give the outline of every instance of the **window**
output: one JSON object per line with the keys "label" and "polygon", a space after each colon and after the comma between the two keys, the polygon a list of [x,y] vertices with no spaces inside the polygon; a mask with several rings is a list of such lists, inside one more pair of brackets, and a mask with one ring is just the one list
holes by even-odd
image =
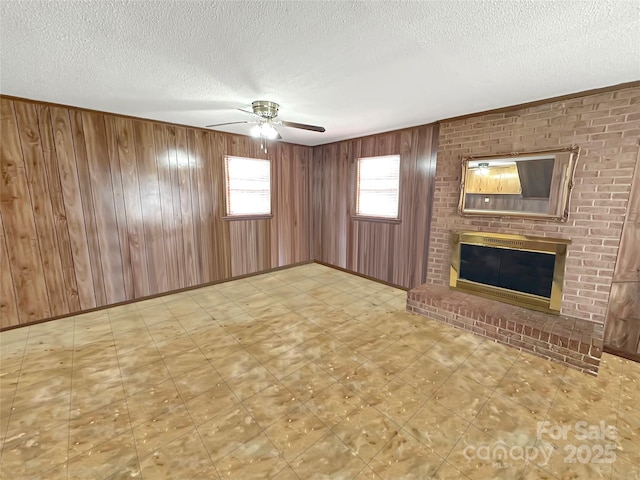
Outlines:
{"label": "window", "polygon": [[357,184],[356,215],[360,216],[398,219],[399,189],[399,177],[400,155],[395,155],[365,158],[358,159],[357,168]]}
{"label": "window", "polygon": [[225,160],[226,204],[227,216],[240,216],[271,215],[271,185],[270,172],[271,168],[269,160],[227,156]]}

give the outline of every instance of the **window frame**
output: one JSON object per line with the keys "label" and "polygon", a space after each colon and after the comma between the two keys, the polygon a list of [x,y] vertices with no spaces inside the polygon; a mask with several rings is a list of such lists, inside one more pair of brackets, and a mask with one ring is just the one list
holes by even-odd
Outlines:
{"label": "window frame", "polygon": [[[223,160],[223,171],[224,189],[223,193],[224,197],[224,211],[223,220],[245,220],[268,219],[273,218],[274,203],[273,186],[273,160],[266,158],[247,157],[236,155],[224,155]],[[264,161],[269,162],[269,213],[241,214],[231,214],[230,211],[229,178],[228,171],[229,159],[233,158],[236,158],[246,160]]]}
{"label": "window frame", "polygon": [[[402,156],[399,154],[387,154],[385,155],[375,155],[358,157],[355,162],[354,190],[353,201],[353,213],[351,216],[352,220],[359,221],[367,221],[372,222],[397,224],[401,223],[401,215],[402,211],[401,207],[402,179]],[[376,215],[363,215],[358,213],[358,205],[359,193],[360,161],[364,159],[379,158],[384,158],[386,157],[396,157],[398,160],[398,196],[397,213],[395,217],[391,217]]]}

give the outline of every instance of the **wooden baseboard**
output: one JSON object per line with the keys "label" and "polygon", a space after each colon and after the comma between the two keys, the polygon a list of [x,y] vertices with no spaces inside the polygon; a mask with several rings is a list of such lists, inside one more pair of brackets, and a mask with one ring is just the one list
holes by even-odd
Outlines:
{"label": "wooden baseboard", "polygon": [[341,267],[327,263],[317,260],[313,260],[313,263],[315,263],[338,270],[347,273],[369,280],[389,286],[395,288],[405,291],[409,291],[409,288],[389,282],[373,277],[369,276]]}
{"label": "wooden baseboard", "polygon": [[125,301],[89,309],[66,314],[26,323],[1,328],[0,332],[47,322],[69,317],[98,311],[151,299],[197,289],[214,285],[225,283],[232,281],[251,277],[263,274],[287,269],[303,265],[315,263],[311,260],[273,268],[265,270],[214,281],[160,293]]}
{"label": "wooden baseboard", "polygon": [[614,348],[608,346],[604,346],[603,351],[612,355],[618,356],[626,359],[640,363],[640,353],[634,353]]}

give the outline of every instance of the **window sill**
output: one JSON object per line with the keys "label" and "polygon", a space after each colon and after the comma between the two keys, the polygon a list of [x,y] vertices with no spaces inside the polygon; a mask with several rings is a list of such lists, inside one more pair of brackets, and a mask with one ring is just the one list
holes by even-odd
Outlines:
{"label": "window sill", "polygon": [[229,221],[242,220],[254,220],[271,219],[273,218],[273,214],[260,214],[258,215],[239,215],[223,216],[222,219],[225,220]]}
{"label": "window sill", "polygon": [[369,216],[358,216],[354,215],[350,218],[355,221],[364,221],[382,223],[400,224],[402,219],[396,218],[379,217]]}

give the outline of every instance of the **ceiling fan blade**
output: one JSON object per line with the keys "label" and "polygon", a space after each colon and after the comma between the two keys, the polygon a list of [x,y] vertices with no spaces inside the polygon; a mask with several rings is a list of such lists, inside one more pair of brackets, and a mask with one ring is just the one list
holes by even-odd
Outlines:
{"label": "ceiling fan blade", "polygon": [[323,127],[304,124],[293,122],[285,121],[281,121],[281,124],[286,127],[296,128],[306,130],[318,132],[323,133],[321,132],[325,132],[325,128]]}
{"label": "ceiling fan blade", "polygon": [[[277,134],[278,135],[274,138],[277,140],[282,140],[283,138],[280,133],[275,127],[274,125],[274,130],[276,130]],[[272,121],[272,125],[273,127],[273,123]],[[280,125],[280,123],[277,124]]]}
{"label": "ceiling fan blade", "polygon": [[256,114],[251,111],[243,109],[236,109],[244,113],[246,113],[253,116],[258,119],[263,120],[265,119],[259,115]]}
{"label": "ceiling fan blade", "polygon": [[254,122],[244,121],[238,121],[234,122],[229,122],[216,124],[210,125],[208,125],[204,128],[209,128],[227,125],[240,124],[252,123]]}

